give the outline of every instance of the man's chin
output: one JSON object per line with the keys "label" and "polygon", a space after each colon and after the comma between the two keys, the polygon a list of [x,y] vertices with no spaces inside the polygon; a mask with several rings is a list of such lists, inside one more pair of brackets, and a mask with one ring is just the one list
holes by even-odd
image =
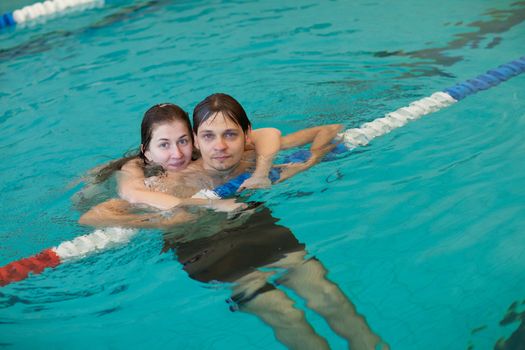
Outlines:
{"label": "man's chin", "polygon": [[215,170],[222,171],[227,171],[232,169],[233,167],[234,166],[221,164],[213,167]]}
{"label": "man's chin", "polygon": [[234,169],[235,167],[236,169],[236,164],[220,163],[213,163],[215,164],[210,164],[210,168],[211,168],[214,170],[221,172],[226,172]]}

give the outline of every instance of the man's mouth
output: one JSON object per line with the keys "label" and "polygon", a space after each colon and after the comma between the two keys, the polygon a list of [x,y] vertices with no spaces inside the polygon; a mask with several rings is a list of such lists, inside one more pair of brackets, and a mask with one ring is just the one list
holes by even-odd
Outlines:
{"label": "man's mouth", "polygon": [[226,155],[216,155],[218,156],[213,156],[212,159],[216,160],[221,162],[226,160],[230,158],[232,156]]}

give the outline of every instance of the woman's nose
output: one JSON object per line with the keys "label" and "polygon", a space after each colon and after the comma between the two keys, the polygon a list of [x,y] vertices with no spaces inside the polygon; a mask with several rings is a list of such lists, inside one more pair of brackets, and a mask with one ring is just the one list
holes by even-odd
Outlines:
{"label": "woman's nose", "polygon": [[176,146],[172,148],[171,157],[177,159],[182,157],[183,155],[183,154],[179,148],[180,147]]}

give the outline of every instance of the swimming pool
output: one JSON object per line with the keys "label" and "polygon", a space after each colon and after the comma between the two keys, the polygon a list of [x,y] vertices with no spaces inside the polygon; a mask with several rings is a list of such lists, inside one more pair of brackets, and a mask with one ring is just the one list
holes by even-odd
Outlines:
{"label": "swimming pool", "polygon": [[[81,187],[74,182],[87,170],[134,147],[138,141],[138,126],[142,113],[153,103],[171,101],[191,110],[197,101],[215,91],[229,92],[245,106],[256,127],[274,126],[288,132],[313,125],[340,122],[350,129],[423,97],[523,55],[525,7],[524,3],[477,1],[464,4],[448,1],[441,6],[413,1],[394,5],[387,2],[298,2],[286,6],[276,2],[226,2],[108,1],[104,7],[58,18],[30,28],[14,28],[0,33],[2,128],[0,266],[91,231],[76,224],[79,214],[69,198]],[[382,137],[340,159],[320,164],[309,172],[252,197],[266,202],[281,225],[286,226],[329,271],[329,277],[341,288],[376,333],[394,349],[488,349],[517,330],[525,298],[524,241],[521,234],[525,223],[525,178],[523,134],[525,128],[524,79],[522,75]],[[221,285],[203,284],[189,278],[171,253],[160,254],[162,243],[160,232],[144,230],[128,244],[46,272],[0,289],[0,346],[7,348],[162,348],[283,348],[266,325],[253,316],[230,311],[225,301],[231,293]],[[323,319],[294,297],[315,329],[335,348],[345,348],[345,342],[332,332]]]}

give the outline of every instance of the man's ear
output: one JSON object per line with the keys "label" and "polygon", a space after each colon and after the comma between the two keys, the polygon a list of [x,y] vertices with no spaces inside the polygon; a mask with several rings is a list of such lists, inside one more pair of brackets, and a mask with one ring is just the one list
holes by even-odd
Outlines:
{"label": "man's ear", "polygon": [[194,145],[195,148],[199,150],[200,150],[199,145],[198,147],[197,136],[195,133],[193,133]]}
{"label": "man's ear", "polygon": [[250,125],[247,130],[245,134],[245,144],[249,144],[253,143],[252,140],[251,136],[252,134],[252,128]]}

